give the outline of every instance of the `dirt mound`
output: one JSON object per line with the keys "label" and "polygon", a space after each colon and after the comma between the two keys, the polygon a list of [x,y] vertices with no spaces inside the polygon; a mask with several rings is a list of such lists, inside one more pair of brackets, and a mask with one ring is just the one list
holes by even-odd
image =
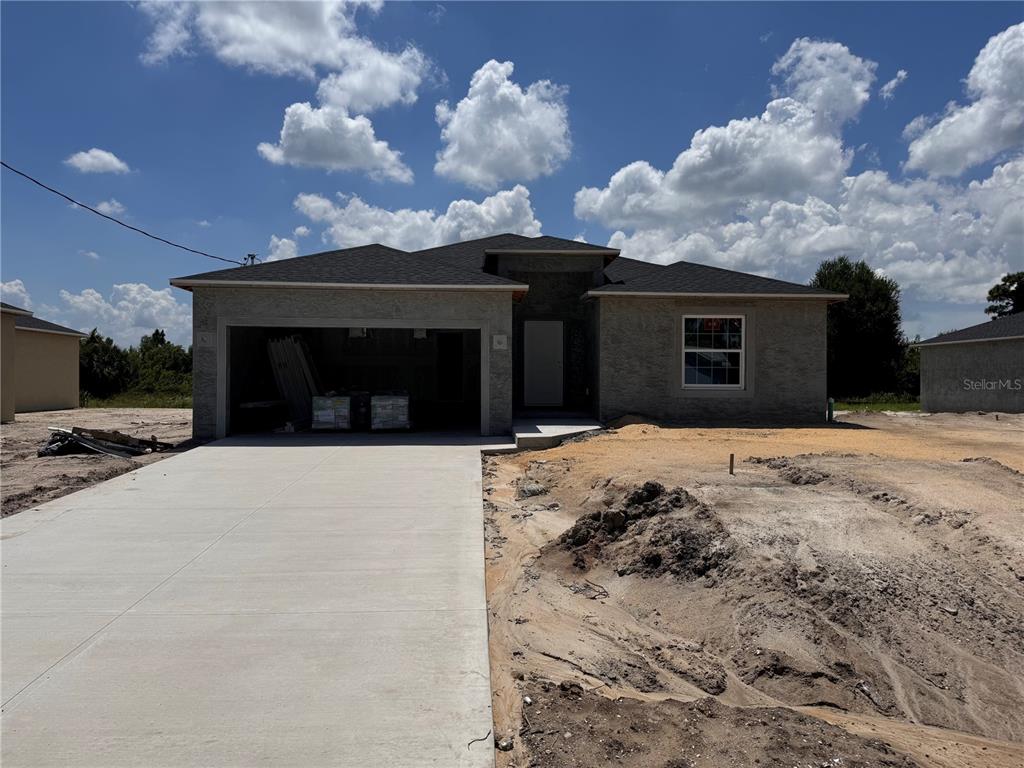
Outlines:
{"label": "dirt mound", "polygon": [[556,542],[559,547],[573,553],[575,567],[585,570],[595,559],[611,565],[620,576],[636,573],[646,577],[655,577],[669,573],[686,580],[724,572],[736,546],[709,507],[683,488],[668,490],[659,482],[650,480],[631,488],[616,501],[606,497],[607,508],[581,516]]}
{"label": "dirt mound", "polygon": [[750,457],[747,461],[752,464],[766,466],[777,471],[783,478],[796,485],[817,485],[829,479],[830,474],[800,465],[791,457],[774,457],[770,458]]}
{"label": "dirt mound", "polygon": [[968,457],[960,460],[965,463],[981,463],[1001,469],[1016,476],[1022,476],[1024,473],[1006,465],[995,459],[987,457]]}
{"label": "dirt mound", "polygon": [[878,740],[856,736],[836,726],[785,708],[733,708],[708,697],[687,703],[671,700],[656,702],[604,698],[577,685],[541,683],[527,690],[531,701],[522,735],[531,753],[538,758],[533,764],[553,768],[612,765],[641,768],[726,768],[732,766],[756,766],[767,768],[790,768],[794,766],[844,766],[848,768],[911,768],[919,764]]}

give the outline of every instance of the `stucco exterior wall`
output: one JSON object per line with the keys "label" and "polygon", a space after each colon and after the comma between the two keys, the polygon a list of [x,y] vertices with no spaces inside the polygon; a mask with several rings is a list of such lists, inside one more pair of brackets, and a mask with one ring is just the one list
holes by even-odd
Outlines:
{"label": "stucco exterior wall", "polygon": [[1024,339],[1013,339],[925,346],[920,348],[921,392],[921,409],[927,412],[995,411],[1019,413],[1024,411]]}
{"label": "stucco exterior wall", "polygon": [[2,321],[2,337],[0,337],[0,375],[2,379],[0,383],[0,421],[5,422],[11,421],[15,418],[16,374],[15,355],[16,351],[15,330],[15,318],[14,314],[2,313],[0,317]]}
{"label": "stucco exterior wall", "polygon": [[[407,328],[425,327],[479,328],[487,349],[488,434],[507,434],[512,426],[512,291],[342,290],[322,288],[260,288],[196,287],[193,292],[193,430],[195,437],[204,439],[218,436],[218,403],[226,398],[226,380],[218,390],[218,366],[220,357],[226,353],[226,326],[233,324],[271,326],[283,324],[374,326],[380,322]],[[505,348],[496,350],[494,336],[505,336]]]}
{"label": "stucco exterior wall", "polygon": [[15,387],[15,406],[18,413],[36,411],[76,408],[79,404],[79,360],[80,338],[76,336],[16,329],[15,336],[15,352],[17,373]]}
{"label": "stucco exterior wall", "polygon": [[[599,419],[607,421],[626,414],[638,414],[678,423],[709,423],[733,421],[788,424],[824,422],[826,411],[826,302],[818,300],[736,300],[712,299],[605,297],[599,300]],[[745,387],[741,390],[683,389],[683,315],[743,315],[745,319]]]}

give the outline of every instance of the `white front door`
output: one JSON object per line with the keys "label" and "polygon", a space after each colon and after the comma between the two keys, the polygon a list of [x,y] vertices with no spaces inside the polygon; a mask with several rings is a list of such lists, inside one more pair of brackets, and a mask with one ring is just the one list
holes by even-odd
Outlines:
{"label": "white front door", "polygon": [[524,406],[562,406],[563,400],[563,321],[524,321]]}

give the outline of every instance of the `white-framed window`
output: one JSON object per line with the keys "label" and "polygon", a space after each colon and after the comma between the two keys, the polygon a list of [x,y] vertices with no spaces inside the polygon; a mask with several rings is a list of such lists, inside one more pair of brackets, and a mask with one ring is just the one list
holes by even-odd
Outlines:
{"label": "white-framed window", "polygon": [[745,385],[745,336],[746,324],[744,315],[686,315],[683,319],[683,388],[710,389],[743,389]]}

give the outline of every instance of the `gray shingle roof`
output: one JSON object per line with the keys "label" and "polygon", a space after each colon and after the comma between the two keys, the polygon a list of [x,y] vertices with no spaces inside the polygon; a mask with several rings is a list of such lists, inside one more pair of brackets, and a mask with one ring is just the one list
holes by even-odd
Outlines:
{"label": "gray shingle roof", "polygon": [[28,310],[5,302],[0,301],[0,309],[5,310],[12,313],[26,313],[24,314],[29,315],[33,314]]}
{"label": "gray shingle roof", "polygon": [[542,251],[592,251],[596,254],[605,253],[612,255],[618,251],[601,246],[549,236],[539,236],[534,238],[507,233],[478,239],[454,243],[413,252],[416,256],[444,261],[466,269],[481,270],[484,265],[487,253],[507,251],[519,252]]}
{"label": "gray shingle roof", "polygon": [[610,264],[605,267],[605,276],[609,282],[621,284],[641,279],[649,276],[653,278],[666,268],[665,266],[635,259],[619,256]]}
{"label": "gray shingle roof", "polygon": [[589,293],[598,296],[619,292],[642,294],[683,294],[821,296],[839,299],[842,295],[797,284],[703,265],[681,262],[664,266],[619,256],[616,249],[550,236],[529,237],[506,233],[412,252],[407,252],[377,244],[331,251],[256,265],[211,271],[173,279],[172,285],[187,287],[204,282],[250,284],[264,283],[387,286],[447,286],[516,289],[524,284],[486,272],[487,255],[497,252],[590,252],[608,257],[605,272],[607,284]]}
{"label": "gray shingle roof", "polygon": [[171,284],[184,286],[205,282],[228,282],[249,283],[254,282],[353,285],[421,285],[428,286],[515,287],[522,284],[477,270],[468,270],[438,259],[424,259],[402,251],[378,244],[326,252],[248,266],[211,271],[173,279]]}
{"label": "gray shingle roof", "polygon": [[84,337],[88,335],[75,329],[63,326],[32,316],[18,316],[15,321],[15,327],[19,329],[74,335]]}
{"label": "gray shingle roof", "polygon": [[974,326],[939,335],[916,344],[916,346],[924,346],[942,344],[987,341],[1024,337],[1024,312],[1019,312],[1015,314],[990,320]]}
{"label": "gray shingle roof", "polygon": [[761,295],[799,296],[814,296],[841,299],[845,295],[804,285],[716,267],[680,261],[645,273],[634,265],[629,268],[631,277],[627,277],[624,283],[610,283],[591,291],[591,295],[598,296],[619,293],[653,294]]}

